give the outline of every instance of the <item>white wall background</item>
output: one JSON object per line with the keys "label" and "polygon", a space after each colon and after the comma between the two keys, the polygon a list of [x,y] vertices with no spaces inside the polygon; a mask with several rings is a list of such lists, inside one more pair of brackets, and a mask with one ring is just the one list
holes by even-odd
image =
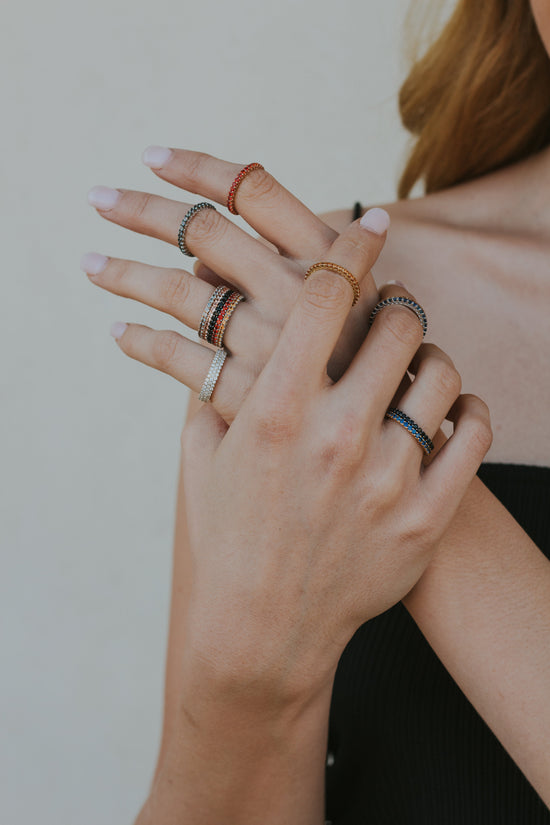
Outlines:
{"label": "white wall background", "polygon": [[99,825],[130,825],[148,789],[159,737],[179,435],[187,399],[185,387],[123,356],[108,333],[112,320],[131,320],[163,328],[176,322],[154,311],[101,291],[79,270],[80,255],[89,250],[165,265],[182,265],[179,251],[102,221],[86,203],[86,191],[96,183],[178,195],[140,164],[141,151],[150,143],[199,149],[242,163],[258,159],[316,211],[351,206],[357,197],[370,204],[392,201],[406,143],[397,115],[396,93],[405,69],[400,54],[401,26],[409,0],[278,0],[274,3],[246,0],[157,0],[152,4],[127,0],[50,0],[5,4],[0,29],[2,142],[0,156],[2,287],[0,332],[2,449],[0,454],[2,567],[0,582],[0,822],[4,825]]}

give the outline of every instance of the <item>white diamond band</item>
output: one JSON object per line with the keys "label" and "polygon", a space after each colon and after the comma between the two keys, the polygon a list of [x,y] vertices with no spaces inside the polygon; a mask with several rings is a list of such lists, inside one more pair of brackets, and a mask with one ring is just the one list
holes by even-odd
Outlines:
{"label": "white diamond band", "polygon": [[199,401],[204,402],[209,402],[224,364],[226,358],[228,353],[224,348],[218,348],[211,363],[210,367],[199,394]]}

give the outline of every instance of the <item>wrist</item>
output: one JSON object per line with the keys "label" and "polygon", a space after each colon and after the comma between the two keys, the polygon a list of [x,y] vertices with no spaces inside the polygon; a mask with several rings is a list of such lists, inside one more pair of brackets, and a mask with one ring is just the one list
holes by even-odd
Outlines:
{"label": "wrist", "polygon": [[282,616],[275,626],[264,627],[256,616],[225,604],[222,612],[212,609],[210,601],[206,610],[192,598],[186,620],[186,635],[180,672],[188,695],[208,701],[229,703],[236,708],[240,705],[262,712],[276,708],[283,713],[306,707],[315,697],[330,694],[339,660],[345,644],[335,638],[322,645],[320,632],[308,642],[308,628],[298,635],[294,626]]}
{"label": "wrist", "polygon": [[309,712],[309,708],[329,705],[337,663],[332,667],[319,668],[319,673],[305,673],[278,658],[271,662],[265,651],[237,653],[236,649],[221,651],[216,656],[209,647],[207,656],[203,647],[199,652],[187,645],[182,664],[181,706],[197,723],[202,719],[207,724],[215,720],[221,708],[227,713],[262,718],[266,716],[283,724],[293,717]]}
{"label": "wrist", "polygon": [[187,659],[178,714],[146,805],[135,825],[167,825],[177,820],[181,822],[199,820],[207,825],[234,820],[246,825],[261,820],[267,825],[282,822],[321,822],[324,805],[324,779],[332,689],[291,701],[261,697],[255,685],[249,692],[204,680],[205,672],[201,663],[193,671]]}

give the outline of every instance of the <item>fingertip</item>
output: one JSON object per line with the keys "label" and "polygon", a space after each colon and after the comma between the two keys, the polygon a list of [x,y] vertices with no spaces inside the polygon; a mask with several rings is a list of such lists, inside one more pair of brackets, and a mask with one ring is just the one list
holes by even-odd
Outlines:
{"label": "fingertip", "polygon": [[384,235],[388,230],[390,226],[390,217],[387,211],[379,207],[375,207],[368,210],[361,218],[359,223],[362,228],[379,236]]}
{"label": "fingertip", "polygon": [[109,259],[105,256],[96,252],[88,252],[81,257],[80,264],[80,268],[87,274],[91,276],[99,275],[105,268]]}
{"label": "fingertip", "polygon": [[110,329],[110,333],[117,343],[121,340],[120,339],[128,327],[128,323],[118,321],[113,323]]}
{"label": "fingertip", "polygon": [[167,164],[171,158],[173,153],[172,150],[166,147],[151,145],[144,150],[142,154],[142,162],[147,166],[153,170],[159,170]]}

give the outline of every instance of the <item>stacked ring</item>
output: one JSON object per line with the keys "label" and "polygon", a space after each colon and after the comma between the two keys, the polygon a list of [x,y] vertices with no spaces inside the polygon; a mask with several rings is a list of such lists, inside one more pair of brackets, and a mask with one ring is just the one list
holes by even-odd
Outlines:
{"label": "stacked ring", "polygon": [[246,176],[251,172],[258,169],[265,169],[260,163],[254,162],[244,167],[235,178],[229,190],[227,202],[227,207],[230,213],[237,215],[238,214],[234,203],[237,190],[240,185]]}
{"label": "stacked ring", "polygon": [[231,316],[239,303],[244,300],[244,296],[238,292],[224,286],[218,286],[212,294],[201,317],[198,332],[200,338],[217,347],[222,347],[224,335]]}
{"label": "stacked ring", "polygon": [[426,314],[422,307],[412,299],[402,296],[392,296],[380,301],[374,308],[371,313],[369,320],[369,329],[372,324],[377,314],[384,308],[393,305],[400,305],[412,311],[418,318],[422,326],[423,332],[423,338],[426,335],[428,323]]}
{"label": "stacked ring", "polygon": [[392,420],[404,427],[415,439],[422,447],[426,455],[430,455],[434,448],[433,442],[421,427],[412,419],[401,410],[394,407],[390,407],[385,414],[386,419]]}
{"label": "stacked ring", "polygon": [[183,254],[190,257],[194,257],[187,247],[185,240],[185,236],[189,222],[201,210],[206,208],[215,210],[215,206],[213,204],[206,202],[201,202],[190,208],[184,217],[180,225],[178,233],[178,246]]}
{"label": "stacked ring", "polygon": [[214,355],[209,370],[201,388],[199,395],[199,401],[206,403],[210,401],[215,387],[228,353],[223,348],[219,348]]}
{"label": "stacked ring", "polygon": [[325,261],[315,263],[308,269],[303,280],[307,280],[312,273],[318,270],[328,270],[345,278],[352,287],[354,296],[352,306],[355,306],[360,296],[360,286],[355,276],[341,265]]}

